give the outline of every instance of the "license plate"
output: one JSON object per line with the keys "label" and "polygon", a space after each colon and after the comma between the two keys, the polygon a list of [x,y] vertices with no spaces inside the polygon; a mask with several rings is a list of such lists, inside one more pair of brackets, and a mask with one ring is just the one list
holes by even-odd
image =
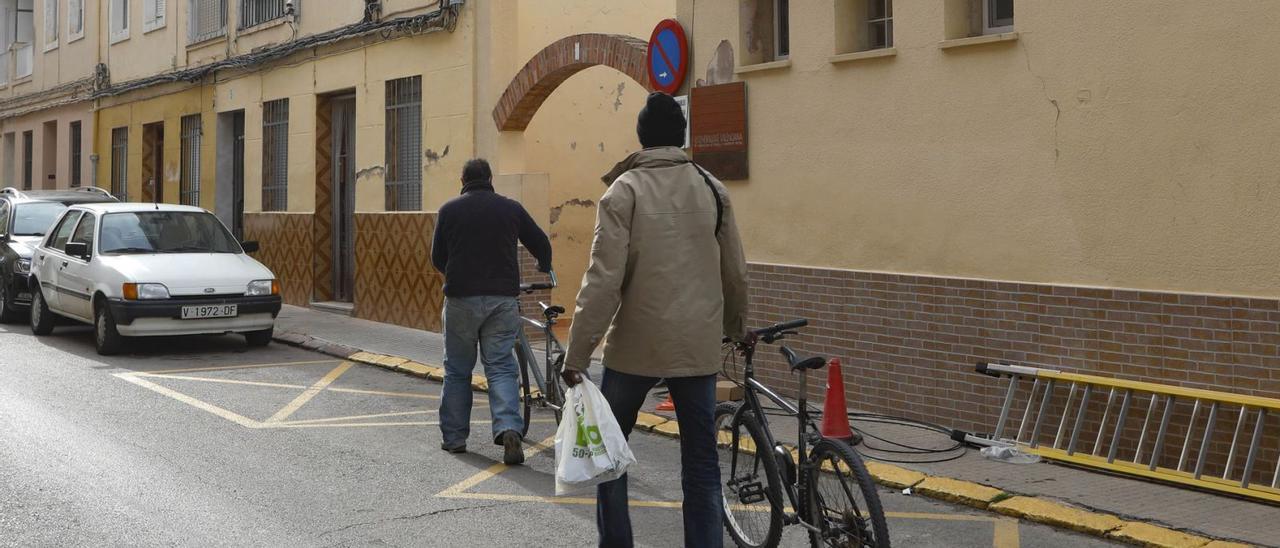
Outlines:
{"label": "license plate", "polygon": [[238,305],[234,304],[227,304],[223,305],[203,305],[183,306],[181,310],[181,319],[202,319],[213,318],[236,317],[238,314]]}

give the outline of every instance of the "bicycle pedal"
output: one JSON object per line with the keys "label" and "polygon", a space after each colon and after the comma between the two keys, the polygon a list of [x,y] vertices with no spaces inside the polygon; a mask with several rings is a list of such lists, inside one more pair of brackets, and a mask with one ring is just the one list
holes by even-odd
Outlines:
{"label": "bicycle pedal", "polygon": [[764,485],[760,482],[745,483],[740,485],[738,491],[739,499],[742,504],[754,504],[766,500],[766,495]]}

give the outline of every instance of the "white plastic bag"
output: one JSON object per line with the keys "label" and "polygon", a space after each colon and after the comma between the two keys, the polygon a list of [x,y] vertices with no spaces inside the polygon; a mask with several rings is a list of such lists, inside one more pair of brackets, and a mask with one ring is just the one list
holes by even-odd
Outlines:
{"label": "white plastic bag", "polygon": [[636,460],[604,396],[592,382],[584,378],[582,382],[568,389],[565,406],[555,439],[556,465],[556,495],[573,494],[592,486],[620,478]]}

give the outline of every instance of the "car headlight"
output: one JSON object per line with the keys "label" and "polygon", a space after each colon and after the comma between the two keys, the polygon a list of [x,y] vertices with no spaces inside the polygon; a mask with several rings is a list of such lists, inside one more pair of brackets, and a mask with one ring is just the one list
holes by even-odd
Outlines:
{"label": "car headlight", "polygon": [[278,280],[271,280],[256,280],[249,283],[246,289],[245,296],[259,296],[278,295],[280,291]]}
{"label": "car headlight", "polygon": [[156,283],[127,283],[123,285],[123,295],[126,300],[156,300],[169,299],[170,295],[165,285]]}
{"label": "car headlight", "polygon": [[30,259],[21,258],[16,261],[16,273],[21,274],[29,274],[31,270],[31,265],[32,263]]}

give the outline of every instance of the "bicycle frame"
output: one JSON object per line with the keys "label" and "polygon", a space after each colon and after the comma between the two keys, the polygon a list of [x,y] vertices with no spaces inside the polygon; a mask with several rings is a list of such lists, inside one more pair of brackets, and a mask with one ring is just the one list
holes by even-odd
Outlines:
{"label": "bicycle frame", "polygon": [[[563,347],[552,331],[556,321],[544,322],[521,316],[522,321],[537,328],[543,332],[544,338],[544,361],[540,362],[532,355],[533,348],[523,328],[518,331],[517,351],[526,353],[526,361],[539,390],[545,397],[546,391],[546,380],[540,367],[549,363],[553,363],[554,356],[565,353]],[[556,407],[544,401],[542,403],[550,407]]]}
{"label": "bicycle frame", "polygon": [[[756,346],[754,342],[744,348],[744,402],[735,413],[735,420],[748,410],[754,413],[760,424],[772,455],[783,468],[780,472],[787,474],[783,482],[791,507],[796,512],[783,518],[787,524],[798,524],[817,532],[817,527],[809,523],[809,505],[800,503],[808,500],[808,487],[804,479],[814,465],[807,462],[809,438],[809,429],[814,426],[807,411],[807,371],[802,369],[800,373],[800,389],[797,407],[755,379],[753,360]],[[768,418],[760,402],[760,393],[798,420],[797,463],[787,451],[776,440],[768,424]],[[732,439],[732,446],[736,446],[740,440]],[[735,428],[734,435],[735,439],[738,432]],[[738,458],[735,450],[733,458]],[[762,449],[757,447],[757,453]],[[731,464],[736,467],[736,462]]]}

